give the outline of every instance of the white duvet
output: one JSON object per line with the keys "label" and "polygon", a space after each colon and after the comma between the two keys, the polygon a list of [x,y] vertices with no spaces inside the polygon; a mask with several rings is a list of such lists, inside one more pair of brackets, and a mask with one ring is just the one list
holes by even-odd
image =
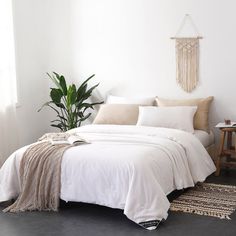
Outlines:
{"label": "white duvet", "polygon": [[[85,144],[68,149],[63,156],[61,170],[61,189],[60,198],[66,201],[71,201],[93,203],[114,208],[124,209],[124,214],[133,221],[149,229],[154,229],[159,221],[167,218],[170,204],[166,195],[176,189],[182,189],[192,186],[199,181],[204,181],[206,177],[215,171],[215,167],[209,155],[198,139],[191,134],[183,131],[172,129],[135,126],[101,125],[88,125],[68,131],[72,133],[75,132],[91,142],[90,144]],[[12,154],[7,160],[0,170],[0,202],[16,198],[20,192],[19,167],[22,156],[27,147],[23,147]]]}

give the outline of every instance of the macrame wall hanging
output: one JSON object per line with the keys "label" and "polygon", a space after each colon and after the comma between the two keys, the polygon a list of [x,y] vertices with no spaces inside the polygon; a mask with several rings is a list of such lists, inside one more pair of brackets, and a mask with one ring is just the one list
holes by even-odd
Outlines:
{"label": "macrame wall hanging", "polygon": [[[185,91],[189,93],[194,89],[195,89],[198,83],[199,79],[199,39],[203,39],[202,38],[199,34],[197,28],[194,23],[190,15],[185,15],[185,16],[181,24],[179,29],[176,34],[174,38],[173,36],[171,39],[175,39],[176,43],[175,42],[176,52],[176,80],[180,87]],[[180,36],[180,34],[184,27],[187,22],[188,20],[188,22],[193,29],[194,30],[196,35],[192,36],[188,36],[186,37]]]}

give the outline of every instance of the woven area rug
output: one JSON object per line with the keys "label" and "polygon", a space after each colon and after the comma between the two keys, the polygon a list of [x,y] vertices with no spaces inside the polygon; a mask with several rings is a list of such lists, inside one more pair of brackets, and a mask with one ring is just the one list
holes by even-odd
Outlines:
{"label": "woven area rug", "polygon": [[230,215],[235,211],[236,207],[236,186],[223,185],[208,183],[199,183],[194,187],[189,189],[172,202],[170,209],[172,211],[179,211],[189,213],[193,213],[195,214],[208,216],[217,217],[221,219],[230,219]]}

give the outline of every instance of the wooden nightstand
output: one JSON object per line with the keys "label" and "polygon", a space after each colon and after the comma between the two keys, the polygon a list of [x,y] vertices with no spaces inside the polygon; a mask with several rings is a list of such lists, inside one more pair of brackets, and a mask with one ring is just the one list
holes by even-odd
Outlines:
{"label": "wooden nightstand", "polygon": [[[220,143],[219,154],[217,158],[216,165],[217,170],[216,171],[215,175],[218,176],[219,176],[221,167],[229,167],[236,166],[236,161],[235,163],[236,157],[236,152],[235,147],[236,146],[232,145],[232,136],[233,132],[236,132],[236,125],[235,127],[231,125],[225,125],[222,123],[221,123],[216,126],[216,127],[220,129],[221,132],[220,137]],[[227,138],[227,142],[226,142],[226,138]],[[226,143],[226,145],[225,146],[225,141]]]}

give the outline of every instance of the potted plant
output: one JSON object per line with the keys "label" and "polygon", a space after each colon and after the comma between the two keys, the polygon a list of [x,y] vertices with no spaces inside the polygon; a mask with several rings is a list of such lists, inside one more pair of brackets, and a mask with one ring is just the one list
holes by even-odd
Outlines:
{"label": "potted plant", "polygon": [[41,111],[42,108],[46,106],[52,109],[56,112],[56,119],[51,121],[51,126],[59,129],[64,132],[70,129],[78,127],[82,124],[81,123],[90,117],[91,113],[86,110],[90,108],[94,110],[94,105],[100,104],[104,101],[91,103],[87,99],[91,96],[93,91],[99,84],[99,83],[95,85],[88,89],[88,81],[94,77],[94,74],[87,79],[77,88],[75,84],[67,85],[66,81],[63,75],[60,75],[54,72],[50,75],[48,72],[47,74],[56,87],[51,88],[50,95],[51,101],[45,103],[38,111]]}

